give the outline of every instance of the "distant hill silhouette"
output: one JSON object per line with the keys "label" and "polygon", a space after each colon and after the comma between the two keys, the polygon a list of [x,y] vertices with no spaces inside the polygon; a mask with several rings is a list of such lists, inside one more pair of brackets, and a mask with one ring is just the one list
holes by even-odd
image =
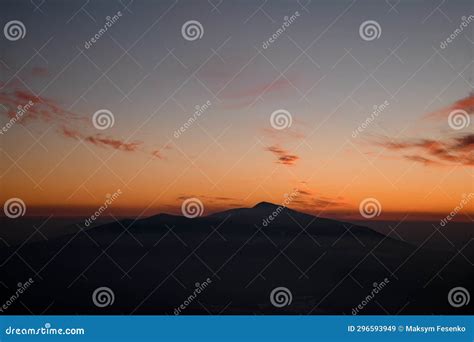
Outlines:
{"label": "distant hill silhouette", "polygon": [[[36,281],[6,313],[40,313],[47,308],[46,314],[172,314],[193,292],[196,287],[210,277],[212,283],[180,314],[348,314],[370,294],[375,285],[387,278],[390,282],[358,314],[460,314],[469,309],[454,309],[447,303],[446,296],[451,287],[472,284],[472,266],[459,255],[429,251],[386,236],[366,227],[313,216],[263,201],[251,208],[238,208],[192,219],[181,216],[162,214],[142,219],[127,219],[91,228],[77,227],[77,233],[21,246],[1,249],[2,280],[8,288],[2,291],[6,300],[14,291],[17,283],[32,277]],[[95,306],[91,298],[95,289],[103,286],[111,288],[116,296],[113,305],[102,308]],[[270,292],[281,285],[291,291],[293,299],[290,305],[280,308],[273,306],[270,300]],[[437,277],[437,272],[441,269],[450,275],[449,279]]]}

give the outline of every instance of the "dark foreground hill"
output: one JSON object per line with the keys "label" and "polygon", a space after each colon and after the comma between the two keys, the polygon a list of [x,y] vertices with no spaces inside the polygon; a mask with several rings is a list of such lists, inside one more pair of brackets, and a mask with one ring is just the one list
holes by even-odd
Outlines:
{"label": "dark foreground hill", "polygon": [[[30,276],[35,282],[14,300],[3,313],[12,314],[173,314],[181,305],[180,314],[351,314],[360,304],[357,314],[458,314],[469,313],[469,307],[454,308],[446,301],[449,290],[457,285],[469,288],[473,282],[472,265],[460,254],[434,252],[393,239],[367,228],[333,220],[319,218],[268,203],[260,203],[254,207],[229,210],[208,216],[191,219],[185,217],[162,214],[139,220],[125,220],[87,229],[78,226],[77,233],[50,240],[0,250],[3,289],[1,301],[6,302],[15,293],[18,283],[24,283]],[[114,299],[111,305],[99,307],[94,304],[93,293],[99,286],[112,289]],[[291,303],[280,308],[272,304],[271,293],[276,287],[285,287],[291,294]],[[264,222],[270,215],[276,218]]]}

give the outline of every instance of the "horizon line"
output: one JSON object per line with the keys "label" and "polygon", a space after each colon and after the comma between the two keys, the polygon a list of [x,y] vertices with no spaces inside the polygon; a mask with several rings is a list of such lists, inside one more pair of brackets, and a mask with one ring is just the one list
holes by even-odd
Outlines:
{"label": "horizon line", "polygon": [[[399,220],[414,222],[434,222],[439,221],[449,215],[449,212],[435,211],[426,212],[418,211],[397,211],[383,210],[379,215],[372,218],[364,218],[358,210],[354,209],[318,209],[311,211],[306,208],[302,208],[291,206],[286,206],[265,201],[261,201],[252,206],[206,206],[204,213],[199,217],[204,217],[227,210],[238,209],[250,209],[261,203],[268,203],[278,207],[285,207],[292,210],[313,216],[318,217],[339,220],[347,220],[368,222],[373,221],[401,221]],[[77,206],[29,206],[22,218],[36,218],[53,216],[59,218],[87,218],[94,214],[101,206]],[[161,207],[152,207],[144,209],[140,207],[121,206],[109,207],[106,212],[101,213],[101,218],[145,218],[163,214],[179,216],[183,216],[180,206],[170,206],[166,205]],[[474,216],[474,212],[459,212],[450,221],[462,223],[468,223],[474,221],[470,215]],[[9,218],[1,212],[0,218]]]}

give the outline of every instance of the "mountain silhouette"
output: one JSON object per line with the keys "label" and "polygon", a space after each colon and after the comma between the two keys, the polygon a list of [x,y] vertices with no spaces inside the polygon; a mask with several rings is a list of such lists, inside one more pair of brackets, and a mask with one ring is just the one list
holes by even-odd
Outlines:
{"label": "mountain silhouette", "polygon": [[[376,284],[387,281],[388,285],[360,310],[359,314],[401,313],[408,314],[429,313],[459,314],[461,309],[455,310],[446,302],[446,293],[455,285],[472,283],[471,266],[460,256],[426,250],[382,234],[364,226],[310,215],[283,206],[261,201],[251,208],[237,208],[195,218],[166,214],[162,214],[140,219],[126,219],[86,229],[83,225],[77,225],[77,232],[48,240],[0,250],[1,261],[5,276],[2,280],[8,288],[15,288],[16,284],[33,276],[35,283],[21,298],[23,305],[19,303],[10,307],[8,313],[27,313],[25,306],[34,313],[40,313],[47,308],[47,314],[171,314],[193,293],[195,287],[209,278],[213,282],[180,314],[351,314],[352,310],[370,294]],[[113,290],[115,298],[113,306],[98,308],[91,299],[94,290],[105,286]],[[292,303],[282,308],[273,305],[269,297],[274,288],[285,287],[292,292]],[[453,275],[447,280],[436,276],[441,268]]]}

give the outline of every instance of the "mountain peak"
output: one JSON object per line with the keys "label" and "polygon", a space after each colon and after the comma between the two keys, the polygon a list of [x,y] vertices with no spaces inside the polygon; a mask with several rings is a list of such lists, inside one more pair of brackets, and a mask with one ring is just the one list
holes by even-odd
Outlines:
{"label": "mountain peak", "polygon": [[276,208],[280,206],[269,202],[262,201],[262,202],[257,203],[253,208],[259,209],[258,208],[262,209],[265,208],[265,209],[270,208]]}

